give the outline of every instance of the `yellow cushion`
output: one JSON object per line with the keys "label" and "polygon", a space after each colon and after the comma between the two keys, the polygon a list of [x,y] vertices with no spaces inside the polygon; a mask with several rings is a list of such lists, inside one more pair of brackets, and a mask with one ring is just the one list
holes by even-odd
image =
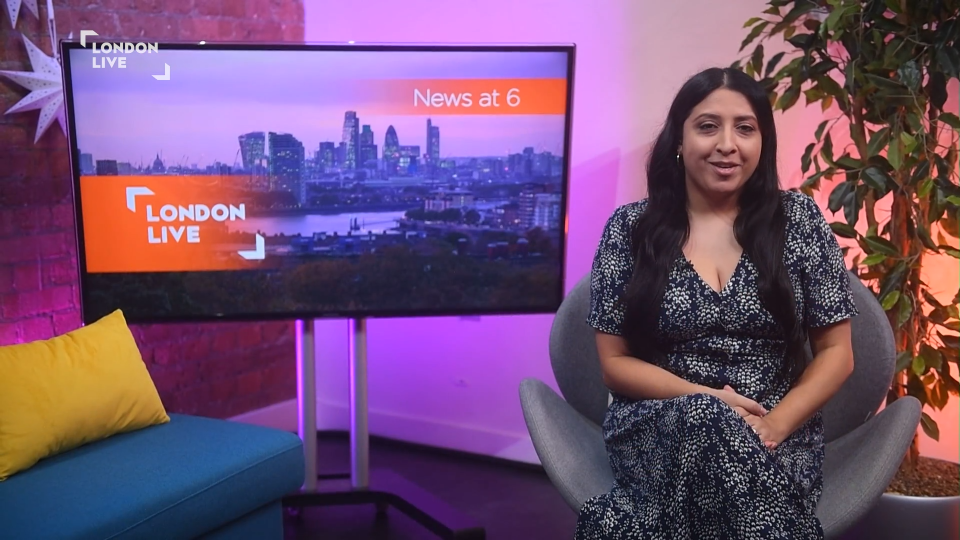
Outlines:
{"label": "yellow cushion", "polygon": [[168,422],[169,418],[121,311],[118,310],[94,323],[55,338],[24,344],[0,347],[0,482],[20,471],[30,468],[40,460],[112,435]]}

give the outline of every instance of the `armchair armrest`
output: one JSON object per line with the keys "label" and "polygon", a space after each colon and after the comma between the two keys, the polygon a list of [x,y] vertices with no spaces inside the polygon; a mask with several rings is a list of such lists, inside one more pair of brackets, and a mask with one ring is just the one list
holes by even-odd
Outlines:
{"label": "armchair armrest", "polygon": [[548,476],[568,504],[576,511],[590,498],[608,491],[612,488],[614,481],[600,427],[579,413],[544,383],[535,379],[524,379],[520,386],[521,403],[525,420],[536,451]]}
{"label": "armchair armrest", "polygon": [[908,396],[899,399],[860,426],[826,445],[823,471],[824,489],[817,511],[827,538],[836,538],[862,518],[882,495],[895,475],[915,435],[920,422],[921,404],[916,398]]}

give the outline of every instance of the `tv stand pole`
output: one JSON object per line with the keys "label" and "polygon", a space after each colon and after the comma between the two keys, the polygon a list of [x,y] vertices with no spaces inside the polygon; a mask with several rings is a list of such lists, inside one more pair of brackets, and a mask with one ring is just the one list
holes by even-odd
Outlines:
{"label": "tv stand pole", "polygon": [[[384,516],[388,507],[393,506],[441,538],[460,540],[485,540],[485,530],[474,520],[399,475],[388,470],[369,470],[369,433],[368,420],[366,319],[358,318],[349,320],[349,338],[350,430],[350,475],[317,475],[317,453],[315,375],[313,320],[297,320],[296,327],[298,390],[298,432],[303,441],[305,462],[305,479],[301,490],[284,498],[283,506],[290,510],[298,510],[304,507],[373,504],[378,516]],[[323,480],[323,485],[318,485],[318,478]],[[349,476],[349,484],[343,483]]]}

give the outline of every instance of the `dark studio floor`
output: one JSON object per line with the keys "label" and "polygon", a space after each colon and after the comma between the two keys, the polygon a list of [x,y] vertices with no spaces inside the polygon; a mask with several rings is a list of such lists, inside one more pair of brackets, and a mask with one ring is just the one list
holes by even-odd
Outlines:
{"label": "dark studio floor", "polygon": [[[573,537],[577,516],[565,503],[541,469],[530,466],[428,448],[371,437],[370,446],[370,469],[390,469],[476,520],[485,527],[487,540],[566,540]],[[393,508],[389,508],[386,519],[378,522],[374,505],[305,508],[299,517],[286,517],[285,540],[431,540],[436,537],[410,518]],[[322,434],[318,442],[318,474],[344,473],[349,470],[349,449],[346,435]]]}

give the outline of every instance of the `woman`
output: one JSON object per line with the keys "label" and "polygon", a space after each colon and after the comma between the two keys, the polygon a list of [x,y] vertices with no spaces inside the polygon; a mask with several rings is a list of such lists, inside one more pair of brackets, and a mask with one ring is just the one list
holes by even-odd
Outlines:
{"label": "woman", "polygon": [[[607,222],[593,265],[589,324],[594,327],[604,380],[614,396],[602,427],[616,483],[610,492],[587,501],[580,510],[576,539],[757,540],[823,538],[823,532],[815,513],[821,491],[824,448],[821,407],[837,392],[853,368],[849,318],[857,314],[839,244],[812,198],[779,188],[775,126],[767,94],[755,80],[734,69],[709,69],[691,78],[678,93],[648,163],[648,199],[619,207]],[[808,339],[815,356],[808,361],[804,346]]]}

